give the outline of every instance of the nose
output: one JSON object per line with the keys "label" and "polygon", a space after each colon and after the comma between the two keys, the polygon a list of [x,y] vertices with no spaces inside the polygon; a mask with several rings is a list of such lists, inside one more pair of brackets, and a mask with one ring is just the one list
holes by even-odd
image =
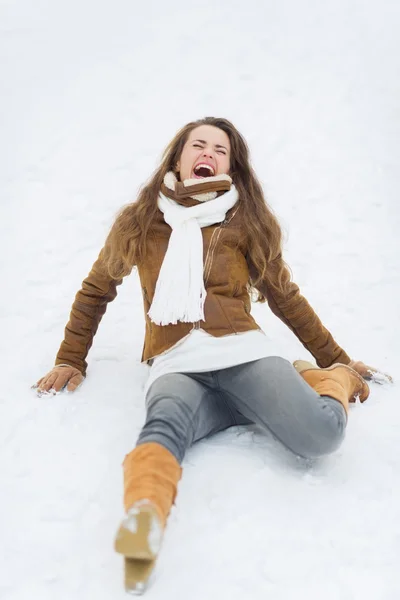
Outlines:
{"label": "nose", "polygon": [[212,148],[205,148],[203,152],[203,156],[206,158],[213,158],[213,153],[211,149]]}

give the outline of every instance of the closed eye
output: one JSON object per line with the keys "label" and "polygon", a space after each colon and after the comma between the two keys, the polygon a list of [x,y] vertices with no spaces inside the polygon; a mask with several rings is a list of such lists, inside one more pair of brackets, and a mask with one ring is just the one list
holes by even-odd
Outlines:
{"label": "closed eye", "polygon": [[[203,148],[203,146],[199,144],[196,143],[192,145],[195,147],[202,148]],[[217,153],[222,153],[220,154],[226,155],[226,152],[223,150],[217,150]]]}

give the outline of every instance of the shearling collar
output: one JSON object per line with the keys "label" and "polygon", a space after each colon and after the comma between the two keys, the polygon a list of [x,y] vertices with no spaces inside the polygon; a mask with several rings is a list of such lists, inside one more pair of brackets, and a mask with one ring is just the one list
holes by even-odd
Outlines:
{"label": "shearling collar", "polygon": [[222,174],[201,180],[193,178],[179,182],[175,174],[171,171],[165,175],[161,190],[164,194],[182,204],[195,204],[208,201],[214,199],[222,193],[230,190],[232,182],[231,177],[226,174]]}

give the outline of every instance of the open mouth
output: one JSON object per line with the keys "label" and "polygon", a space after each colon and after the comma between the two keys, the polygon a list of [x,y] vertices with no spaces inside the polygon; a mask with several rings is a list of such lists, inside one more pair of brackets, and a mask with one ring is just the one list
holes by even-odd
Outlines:
{"label": "open mouth", "polygon": [[205,163],[199,163],[194,169],[193,173],[193,177],[196,178],[204,178],[211,177],[215,175],[215,172],[212,166]]}

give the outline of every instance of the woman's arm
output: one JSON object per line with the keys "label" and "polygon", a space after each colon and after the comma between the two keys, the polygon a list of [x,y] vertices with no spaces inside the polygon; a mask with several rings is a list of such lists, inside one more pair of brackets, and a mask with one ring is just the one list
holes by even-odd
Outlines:
{"label": "woman's arm", "polygon": [[[329,331],[325,328],[317,315],[306,299],[301,294],[298,286],[290,280],[290,273],[286,266],[282,267],[283,259],[278,259],[271,267],[271,277],[278,276],[278,271],[282,273],[282,285],[283,291],[278,292],[264,280],[256,287],[266,299],[273,313],[283,321],[293,332],[306,348],[313,356],[320,367],[327,367],[335,363],[349,364],[351,360],[347,354],[336,342]],[[250,273],[252,280],[256,280],[256,271],[254,267],[249,266]]]}
{"label": "woman's arm", "polygon": [[67,364],[78,369],[85,376],[87,365],[86,358],[99,324],[106,310],[108,303],[115,299],[117,292],[117,286],[122,283],[122,279],[118,280],[112,279],[106,269],[102,257],[102,249],[89,274],[84,280],[81,288],[76,295],[71,311],[69,320],[65,329],[65,334],[56,358],[55,365]]}

